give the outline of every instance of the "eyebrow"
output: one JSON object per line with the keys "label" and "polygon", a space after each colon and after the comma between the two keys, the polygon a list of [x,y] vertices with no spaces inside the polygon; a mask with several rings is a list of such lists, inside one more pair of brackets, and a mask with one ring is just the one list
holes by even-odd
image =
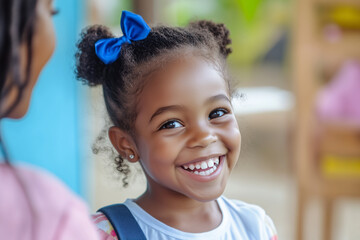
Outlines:
{"label": "eyebrow", "polygon": [[184,107],[180,105],[171,105],[167,106],[161,107],[160,108],[155,111],[155,112],[151,117],[149,121],[150,122],[157,116],[163,113],[163,112],[174,111],[179,111],[183,109]]}
{"label": "eyebrow", "polygon": [[207,99],[206,102],[206,103],[210,103],[222,100],[224,100],[230,103],[231,103],[230,99],[224,94],[220,94],[213,96]]}
{"label": "eyebrow", "polygon": [[[171,105],[167,106],[161,107],[154,112],[151,117],[149,121],[150,122],[157,116],[165,112],[172,111],[180,111],[184,109],[184,106],[178,105]],[[223,100],[227,101],[227,102],[231,103],[230,99],[224,94],[218,94],[207,99],[205,103],[207,104],[218,101]]]}

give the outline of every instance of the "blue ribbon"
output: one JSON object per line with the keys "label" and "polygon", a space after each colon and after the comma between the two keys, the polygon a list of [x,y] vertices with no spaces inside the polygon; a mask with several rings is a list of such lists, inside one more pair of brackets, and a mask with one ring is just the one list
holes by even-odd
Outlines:
{"label": "blue ribbon", "polygon": [[148,35],[151,30],[144,20],[141,16],[128,11],[122,11],[121,22],[121,27],[123,34],[123,36],[119,38],[114,38],[102,39],[98,40],[95,44],[95,51],[100,60],[106,64],[109,64],[117,60],[120,54],[121,46],[125,43],[131,43],[131,41],[137,41],[145,39]]}

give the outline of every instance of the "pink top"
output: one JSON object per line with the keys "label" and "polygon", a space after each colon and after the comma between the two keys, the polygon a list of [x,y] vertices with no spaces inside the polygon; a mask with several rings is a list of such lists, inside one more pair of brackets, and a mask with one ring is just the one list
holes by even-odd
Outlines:
{"label": "pink top", "polygon": [[[4,163],[0,163],[0,238],[10,240],[76,240],[93,240],[98,239],[96,231],[88,215],[87,209],[84,203],[64,186],[62,183],[49,174],[29,167],[18,166],[14,167],[10,167]],[[21,185],[22,183],[28,193],[29,201],[27,200],[26,195]],[[20,177],[20,182],[16,176]],[[33,205],[31,209],[29,203]],[[33,214],[31,212],[32,208]]]}

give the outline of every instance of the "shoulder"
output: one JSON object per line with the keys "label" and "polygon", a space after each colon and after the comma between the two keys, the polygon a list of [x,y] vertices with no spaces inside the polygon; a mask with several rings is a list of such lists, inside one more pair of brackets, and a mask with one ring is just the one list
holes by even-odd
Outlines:
{"label": "shoulder", "polygon": [[[29,221],[34,221],[32,211],[36,212],[36,217],[35,224],[41,227],[38,233],[40,239],[49,239],[49,235],[57,234],[60,239],[96,239],[96,232],[88,214],[87,208],[84,202],[67,188],[63,183],[54,176],[43,170],[28,166],[9,166],[5,164],[0,164],[0,174],[2,177],[0,184],[0,192],[6,192],[5,198],[0,201],[0,209],[1,215],[11,216],[11,219],[20,224],[29,224]],[[14,219],[20,216],[20,219]],[[12,228],[16,228],[15,224]]]}
{"label": "shoulder", "polygon": [[104,214],[100,212],[96,212],[98,213],[92,215],[92,219],[97,228],[98,235],[100,236],[100,240],[118,240],[115,231],[112,226],[110,222]]}
{"label": "shoulder", "polygon": [[62,212],[70,207],[74,205],[80,209],[85,211],[86,207],[82,201],[63,183],[55,176],[45,170],[30,166],[19,165],[17,166],[13,166],[11,171],[8,166],[5,170],[7,174],[7,179],[10,183],[14,194],[22,194],[21,184],[25,188],[34,205],[36,206],[41,204],[41,208],[50,213],[58,211]]}
{"label": "shoulder", "polygon": [[70,193],[62,182],[60,181],[54,176],[45,170],[38,168],[34,166],[24,165],[14,165],[10,166],[6,164],[0,163],[0,172],[2,177],[5,181],[6,185],[2,185],[3,188],[7,187],[15,192],[21,184],[25,187],[31,195],[39,194],[43,197],[53,197],[51,192],[56,192],[60,191],[61,194],[65,193],[67,196]]}
{"label": "shoulder", "polygon": [[[266,240],[267,239],[272,240],[277,240],[277,235],[275,227],[271,219],[262,208],[256,205],[246,203],[239,200],[231,200],[221,196],[220,201],[222,201],[223,205],[227,209],[232,220],[236,224],[241,223],[247,231],[253,235],[267,236]],[[262,237],[258,239],[264,239]]]}

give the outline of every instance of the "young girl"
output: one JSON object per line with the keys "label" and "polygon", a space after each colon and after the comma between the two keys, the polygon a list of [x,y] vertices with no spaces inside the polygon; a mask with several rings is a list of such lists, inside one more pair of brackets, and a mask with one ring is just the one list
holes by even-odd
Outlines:
{"label": "young girl", "polygon": [[[114,125],[108,132],[112,144],[119,154],[117,159],[118,169],[124,169],[126,159],[133,163],[139,161],[147,179],[147,190],[136,199],[128,199],[124,204],[131,214],[129,215],[113,214],[121,221],[125,219],[125,226],[119,226],[106,210],[93,216],[103,239],[118,239],[122,232],[132,231],[126,224],[133,217],[143,233],[146,239],[259,239],[273,240],[277,238],[272,222],[261,208],[238,201],[230,200],[222,196],[227,180],[239,157],[241,137],[231,103],[231,90],[226,71],[226,59],[231,50],[227,47],[230,43],[229,32],[224,25],[206,21],[195,22],[184,28],[158,26],[150,29],[140,16],[124,11],[121,20],[121,27],[125,36],[116,39],[105,26],[92,26],[85,30],[78,45],[77,62],[77,77],[91,86],[102,84],[105,103],[109,115]],[[127,239],[139,239],[134,236]]]}

